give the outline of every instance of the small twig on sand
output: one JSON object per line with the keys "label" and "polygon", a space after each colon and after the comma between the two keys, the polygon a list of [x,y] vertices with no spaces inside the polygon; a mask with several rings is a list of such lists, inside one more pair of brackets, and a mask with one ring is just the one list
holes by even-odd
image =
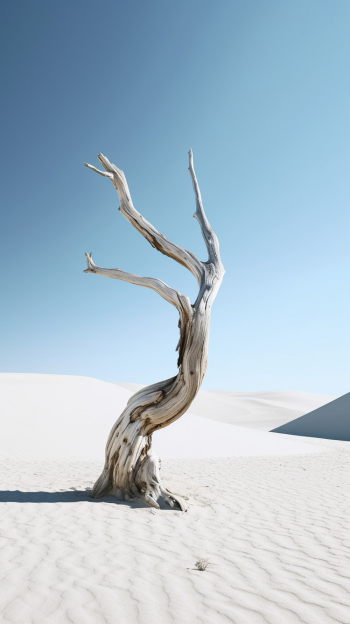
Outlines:
{"label": "small twig on sand", "polygon": [[198,559],[195,564],[195,568],[196,567],[198,571],[205,571],[209,565],[209,560],[207,559]]}

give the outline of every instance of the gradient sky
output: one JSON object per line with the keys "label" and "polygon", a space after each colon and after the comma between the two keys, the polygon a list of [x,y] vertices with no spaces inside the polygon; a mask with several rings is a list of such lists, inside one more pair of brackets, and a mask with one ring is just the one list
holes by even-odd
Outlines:
{"label": "gradient sky", "polygon": [[177,312],[151,290],[83,273],[87,250],[97,264],[159,278],[195,299],[197,283],[189,272],[151,248],[118,212],[118,198],[110,182],[83,167],[84,160],[97,166],[96,154],[100,151],[125,172],[136,208],[161,232],[205,260],[205,249],[196,220],[192,218],[195,206],[186,156],[191,146],[206,213],[219,238],[226,274],[212,311],[209,364],[203,388],[242,390],[295,390],[340,395],[350,391],[349,184],[350,128],[350,0],[262,0],[92,1],[4,0],[1,5],[2,164],[1,179],[0,371],[5,372],[47,373],[92,376],[108,381],[153,383],[176,373]]}

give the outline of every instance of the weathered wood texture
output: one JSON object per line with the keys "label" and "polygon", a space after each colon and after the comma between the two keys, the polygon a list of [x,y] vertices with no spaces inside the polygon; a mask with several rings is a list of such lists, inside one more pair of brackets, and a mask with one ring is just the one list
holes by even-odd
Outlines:
{"label": "weathered wood texture", "polygon": [[224,269],[220,259],[218,240],[205,215],[200,192],[193,165],[193,157],[191,149],[189,155],[189,168],[196,200],[196,210],[193,216],[198,220],[208,253],[208,261],[202,262],[190,252],[174,244],[156,230],[134,207],[124,173],[100,153],[97,158],[106,171],[101,171],[86,163],[87,167],[110,179],[118,194],[120,202],[119,210],[126,219],[159,251],[186,267],[195,277],[199,286],[198,297],[192,306],[187,297],[156,278],[143,277],[125,272],[117,268],[107,269],[95,265],[90,254],[86,254],[87,272],[125,281],[154,290],[167,301],[176,307],[179,313],[178,374],[172,378],[144,388],[131,397],[126,408],[113,427],[107,440],[104,470],[92,489],[92,496],[97,498],[111,493],[121,499],[130,500],[143,497],[148,506],[158,507],[160,497],[171,506],[185,510],[186,504],[183,498],[168,491],[161,482],[159,461],[152,451],[152,432],[169,425],[183,415],[188,409],[200,388],[207,366],[207,355],[211,307],[224,275]]}

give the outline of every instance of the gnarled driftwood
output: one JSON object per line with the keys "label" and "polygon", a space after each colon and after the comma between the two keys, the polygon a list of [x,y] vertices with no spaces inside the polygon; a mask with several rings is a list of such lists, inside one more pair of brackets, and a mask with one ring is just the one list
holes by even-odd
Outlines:
{"label": "gnarled driftwood", "polygon": [[190,252],[174,244],[156,230],[134,207],[124,173],[99,153],[98,158],[105,171],[101,171],[86,163],[87,167],[110,179],[119,196],[121,213],[156,249],[186,267],[195,277],[200,288],[195,304],[191,305],[188,297],[155,278],[143,277],[125,272],[117,268],[107,269],[95,265],[90,254],[86,254],[87,268],[85,272],[94,273],[152,289],[177,308],[179,313],[178,374],[171,378],[144,388],[131,397],[126,408],[113,427],[107,440],[104,470],[94,485],[91,496],[97,498],[112,493],[118,498],[130,500],[143,496],[146,504],[159,508],[158,501],[160,497],[171,506],[185,511],[186,505],[182,498],[168,491],[161,483],[159,461],[152,451],[152,432],[169,425],[186,412],[200,388],[207,366],[207,354],[211,307],[224,275],[224,269],[220,259],[218,240],[205,215],[193,164],[193,157],[191,149],[189,155],[189,168],[196,200],[196,209],[194,216],[199,223],[208,253],[208,261],[201,262]]}

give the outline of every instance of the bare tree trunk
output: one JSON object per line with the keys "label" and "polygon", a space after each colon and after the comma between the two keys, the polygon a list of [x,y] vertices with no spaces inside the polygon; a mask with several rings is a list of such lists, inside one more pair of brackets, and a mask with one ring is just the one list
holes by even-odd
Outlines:
{"label": "bare tree trunk", "polygon": [[182,498],[170,492],[162,485],[158,458],[152,452],[152,436],[153,432],[169,425],[186,412],[200,388],[206,369],[211,307],[224,275],[224,269],[220,259],[218,240],[205,215],[194,169],[191,149],[189,155],[189,168],[196,199],[196,211],[194,216],[199,223],[209,256],[206,262],[199,261],[193,254],[169,241],[139,214],[133,205],[124,173],[99,153],[98,159],[106,171],[101,171],[85,163],[87,167],[111,179],[120,199],[120,212],[155,248],[184,266],[196,277],[199,287],[199,292],[195,303],[191,305],[188,297],[171,288],[158,279],[138,276],[116,269],[106,269],[95,265],[90,254],[86,254],[87,266],[86,272],[121,280],[152,289],[178,309],[180,337],[178,345],[178,374],[172,378],[144,388],[131,397],[126,408],[112,428],[106,446],[104,470],[92,489],[92,497],[101,497],[110,493],[121,499],[131,500],[143,496],[148,505],[158,508],[158,501],[160,497],[171,506],[185,511],[186,505]]}

